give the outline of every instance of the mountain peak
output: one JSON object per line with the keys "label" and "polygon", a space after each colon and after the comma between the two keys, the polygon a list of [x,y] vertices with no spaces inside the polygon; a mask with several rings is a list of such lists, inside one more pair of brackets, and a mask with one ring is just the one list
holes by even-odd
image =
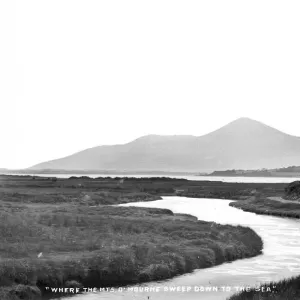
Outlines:
{"label": "mountain peak", "polygon": [[256,120],[246,117],[242,117],[240,118],[239,118],[229,123],[230,124],[259,124],[264,125],[264,124]]}
{"label": "mountain peak", "polygon": [[103,146],[92,148],[88,151],[84,151],[56,160],[35,165],[30,169],[90,170],[102,170],[153,171],[194,172],[233,169],[247,169],[276,168],[300,164],[300,138],[288,135],[263,123],[249,118],[244,117],[236,120],[215,131],[200,137],[184,135],[146,135],[126,144],[111,146]]}
{"label": "mountain peak", "polygon": [[259,121],[250,118],[244,117],[242,117],[235,120],[224,126],[225,127],[230,126],[248,128],[256,128],[256,129],[260,127],[263,128],[273,128]]}
{"label": "mountain peak", "polygon": [[213,134],[230,136],[234,137],[235,136],[238,140],[242,137],[253,135],[253,137],[261,136],[265,136],[266,139],[270,134],[274,134],[277,136],[285,134],[276,129],[256,120],[250,119],[252,118],[243,117],[237,119],[233,121],[213,132]]}
{"label": "mountain peak", "polygon": [[235,120],[237,121],[254,121],[254,120],[248,117],[241,117],[237,119]]}

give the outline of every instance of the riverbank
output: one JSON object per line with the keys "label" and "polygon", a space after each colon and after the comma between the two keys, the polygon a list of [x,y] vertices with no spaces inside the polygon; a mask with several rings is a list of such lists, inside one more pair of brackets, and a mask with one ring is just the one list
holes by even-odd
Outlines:
{"label": "riverbank", "polygon": [[[165,193],[169,183],[175,186],[184,183],[166,179],[162,182],[147,180],[124,184],[121,179],[108,180],[72,179],[63,181],[50,179],[8,177],[1,180],[0,223],[0,299],[20,299],[29,295],[37,299],[46,294],[46,287],[88,287],[103,286],[118,286],[126,284],[165,279],[197,269],[210,267],[225,262],[260,254],[263,246],[261,238],[251,229],[239,226],[219,225],[212,222],[197,221],[194,217],[182,214],[177,215],[166,209],[105,206],[100,204],[116,204],[134,201],[148,201],[161,197],[158,192]],[[156,193],[151,194],[143,189],[151,187]],[[190,187],[191,183],[185,181],[186,186]],[[140,190],[135,189],[138,185]]]}
{"label": "riverbank", "polygon": [[118,204],[137,201],[151,201],[160,199],[161,196],[180,196],[198,198],[216,198],[221,199],[244,200],[258,195],[275,196],[282,196],[286,183],[243,183],[212,181],[204,181],[181,179],[162,177],[142,178],[118,177],[114,178],[108,177],[91,178],[86,176],[65,178],[29,176],[0,175],[0,193],[1,199],[19,202],[52,203],[60,203],[81,202],[89,205],[108,204]]}
{"label": "riverbank", "polygon": [[219,225],[210,222],[196,221],[190,216],[172,214],[171,210],[142,208],[101,206],[97,207],[63,206],[56,207],[39,205],[22,205],[1,202],[1,243],[0,280],[2,295],[1,299],[13,299],[12,295],[18,296],[17,290],[23,285],[22,290],[26,290],[32,293],[37,293],[35,287],[39,288],[43,296],[46,292],[46,287],[96,287],[101,283],[101,287],[117,286],[142,282],[166,279],[201,268],[205,268],[242,258],[258,255],[262,249],[262,242],[259,236],[251,229],[239,226]]}
{"label": "riverbank", "polygon": [[[247,211],[259,214],[272,215],[281,217],[300,218],[300,205],[299,201],[300,187],[300,182],[299,181],[289,184],[285,189],[285,197],[271,197],[263,198],[261,197],[241,202],[230,203],[231,206]],[[242,292],[231,297],[229,300],[254,300],[263,298],[268,300],[275,299],[293,300],[300,298],[300,276],[284,280],[263,285],[257,289],[254,288],[247,292]],[[275,285],[277,290],[272,289]]]}
{"label": "riverbank", "polygon": [[267,199],[255,199],[253,200],[249,200],[242,202],[233,202],[228,205],[248,212],[252,212],[257,214],[268,215],[283,217],[295,218],[300,219],[300,203],[283,203],[278,201]]}
{"label": "riverbank", "polygon": [[244,291],[240,293],[234,295],[227,300],[257,300],[261,299],[268,300],[295,300],[300,299],[300,276],[295,277],[277,282],[270,282],[272,283],[262,285],[258,288],[253,288],[248,291]]}

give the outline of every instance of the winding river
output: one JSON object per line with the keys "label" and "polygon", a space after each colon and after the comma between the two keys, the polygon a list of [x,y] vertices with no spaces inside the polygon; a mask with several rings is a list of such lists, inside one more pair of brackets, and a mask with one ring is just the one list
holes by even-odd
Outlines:
{"label": "winding river", "polygon": [[[222,224],[242,225],[251,227],[263,238],[264,244],[263,254],[253,258],[240,260],[210,268],[197,270],[192,273],[176,277],[172,279],[160,282],[154,282],[138,285],[144,289],[135,292],[126,290],[124,291],[89,293],[78,295],[74,297],[63,299],[86,300],[106,299],[109,300],[125,300],[134,299],[138,300],[189,299],[220,300],[225,300],[239,288],[249,286],[257,286],[261,283],[265,282],[274,281],[300,274],[300,221],[291,219],[281,218],[270,216],[258,215],[240,210],[229,206],[230,200],[206,199],[175,197],[163,197],[163,200],[148,202],[141,202],[125,204],[123,206],[132,206],[166,208],[170,209],[175,213],[187,213],[197,216],[200,220],[213,221]],[[167,288],[180,287],[191,288],[190,292],[184,291],[177,292],[171,291],[162,291]],[[152,288],[151,292],[144,291],[145,287]],[[212,291],[203,291],[203,289],[211,287]],[[158,286],[160,291],[154,291]]]}

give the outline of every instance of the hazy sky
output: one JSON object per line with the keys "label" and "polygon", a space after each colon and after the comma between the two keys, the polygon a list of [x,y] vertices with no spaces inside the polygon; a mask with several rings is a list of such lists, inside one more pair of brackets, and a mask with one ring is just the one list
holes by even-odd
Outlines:
{"label": "hazy sky", "polygon": [[300,1],[254,0],[250,1],[176,0],[127,1],[75,0],[25,0],[10,1],[0,1],[0,126],[1,130],[0,167],[17,168],[27,167],[42,161],[64,156],[89,147],[104,144],[124,143],[146,134],[184,134],[201,135],[218,128],[235,119],[244,116],[256,119],[291,134],[300,136],[300,5]]}

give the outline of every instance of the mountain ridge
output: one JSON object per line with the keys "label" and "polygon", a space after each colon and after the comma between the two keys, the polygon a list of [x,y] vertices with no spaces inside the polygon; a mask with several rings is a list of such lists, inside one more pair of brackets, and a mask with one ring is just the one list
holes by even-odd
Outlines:
{"label": "mountain ridge", "polygon": [[216,130],[201,136],[187,135],[158,135],[152,134],[143,136],[124,144],[106,145],[89,148],[65,157],[41,163],[27,169],[55,169],[102,170],[123,171],[138,170],[149,171],[158,170],[172,172],[209,171],[231,169],[250,169],[283,167],[300,164],[300,138],[282,132],[261,122],[247,118],[239,118]]}

